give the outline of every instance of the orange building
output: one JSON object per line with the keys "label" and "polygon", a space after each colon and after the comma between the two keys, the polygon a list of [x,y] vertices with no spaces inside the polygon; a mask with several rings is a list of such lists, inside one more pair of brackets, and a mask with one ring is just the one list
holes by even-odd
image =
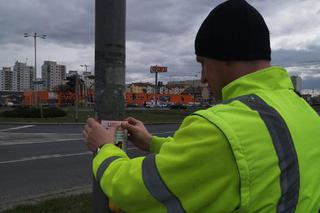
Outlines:
{"label": "orange building", "polygon": [[[172,105],[181,104],[188,104],[193,103],[193,96],[188,94],[177,95],[175,94],[158,94],[134,93],[127,92],[125,95],[125,99],[126,105],[145,106],[147,102],[152,102],[156,101],[161,104],[174,104]],[[38,104],[57,104],[58,106],[65,105],[74,105],[76,97],[74,92],[55,92],[41,91],[35,92],[29,91],[25,91],[24,94],[23,105],[28,106],[32,106],[35,101],[33,98],[33,94],[36,99]],[[92,103],[95,101],[95,95],[93,90],[88,90],[84,95],[82,91],[79,95],[79,104]]]}
{"label": "orange building", "polygon": [[[47,102],[49,98],[49,93],[46,91],[40,91],[34,92],[30,90],[29,91],[25,91],[23,95],[24,96],[22,104],[26,106],[30,106],[34,104],[32,103],[35,102],[39,104],[47,103]],[[34,99],[33,97],[34,95]]]}
{"label": "orange building", "polygon": [[193,102],[193,96],[188,94],[184,95],[168,94],[159,94],[153,95],[155,94],[137,93],[126,93],[126,104],[129,105],[143,106],[148,102],[152,102],[156,100],[159,103],[174,104],[172,105],[183,104],[189,104]]}

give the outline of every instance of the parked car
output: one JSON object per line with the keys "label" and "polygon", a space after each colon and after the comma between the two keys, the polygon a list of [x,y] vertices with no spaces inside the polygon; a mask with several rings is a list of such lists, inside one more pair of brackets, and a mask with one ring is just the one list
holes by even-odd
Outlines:
{"label": "parked car", "polygon": [[14,104],[13,102],[8,102],[4,105],[11,107],[15,105]]}

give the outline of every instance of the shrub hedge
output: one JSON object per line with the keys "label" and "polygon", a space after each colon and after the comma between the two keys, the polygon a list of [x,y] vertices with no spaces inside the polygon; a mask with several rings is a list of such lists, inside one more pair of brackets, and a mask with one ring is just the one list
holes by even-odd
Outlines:
{"label": "shrub hedge", "polygon": [[[20,107],[10,111],[5,111],[0,114],[3,117],[8,117],[27,118],[41,118],[41,112],[40,108],[30,107]],[[45,107],[47,108],[43,108],[43,116],[44,118],[53,117],[62,117],[67,115],[67,113],[63,110],[59,108],[55,107]]]}

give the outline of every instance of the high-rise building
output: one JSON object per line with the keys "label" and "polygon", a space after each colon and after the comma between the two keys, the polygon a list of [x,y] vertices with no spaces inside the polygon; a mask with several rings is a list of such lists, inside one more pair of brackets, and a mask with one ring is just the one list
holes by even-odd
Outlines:
{"label": "high-rise building", "polygon": [[30,66],[27,66],[27,64],[16,61],[13,70],[14,68],[14,72],[16,72],[17,78],[17,91],[22,92],[26,90],[34,89],[33,88],[33,83],[35,75],[34,71],[34,67]]}
{"label": "high-rise building", "polygon": [[1,69],[0,72],[0,91],[17,91],[17,76],[16,72],[12,71],[10,67],[3,67],[2,71]]}
{"label": "high-rise building", "polygon": [[291,76],[291,79],[294,87],[297,92],[301,93],[302,89],[302,78],[299,76]]}
{"label": "high-rise building", "polygon": [[59,72],[60,70],[61,75],[61,79],[64,80],[66,79],[66,66],[64,65],[57,65],[58,67]]}
{"label": "high-rise building", "polygon": [[66,66],[57,64],[57,62],[53,61],[44,61],[44,63],[42,66],[42,79],[44,82],[44,87],[51,91],[55,90],[57,87],[58,86],[62,84],[66,77]]}

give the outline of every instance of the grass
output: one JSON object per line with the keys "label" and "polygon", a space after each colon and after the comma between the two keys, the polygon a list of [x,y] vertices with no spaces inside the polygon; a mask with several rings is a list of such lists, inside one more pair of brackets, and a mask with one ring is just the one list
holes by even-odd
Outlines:
{"label": "grass", "polygon": [[[159,122],[180,122],[188,115],[194,111],[190,110],[170,110],[154,109],[149,110],[126,110],[126,116],[128,117],[130,116],[140,120],[146,123]],[[50,118],[16,118],[0,117],[0,122],[24,122],[31,123],[69,123],[75,122],[75,112],[73,108],[69,107],[67,108],[62,108],[67,112],[67,116],[62,117]],[[94,114],[93,110],[84,109],[83,111],[79,111],[78,116],[78,122],[85,122],[88,117],[94,117]],[[0,113],[6,110],[11,110],[14,108],[0,108]]]}
{"label": "grass", "polygon": [[[28,118],[2,117],[0,115],[0,122],[26,122],[45,123],[64,123],[75,122],[75,112],[70,110],[71,109],[67,109],[66,112],[67,112],[67,116],[62,117],[48,118]],[[82,111],[80,112],[79,113],[79,122],[84,122],[88,117],[92,117],[94,116],[94,112],[92,111]],[[1,109],[0,114],[2,110],[3,112],[4,110],[5,109]],[[11,109],[6,108],[9,110]],[[12,111],[13,108],[11,108]]]}
{"label": "grass", "polygon": [[149,110],[147,111],[127,111],[127,116],[130,116],[142,121],[145,123],[160,122],[180,122],[188,115],[194,111],[188,110]]}
{"label": "grass", "polygon": [[69,197],[64,197],[51,199],[41,202],[38,204],[23,205],[19,205],[11,209],[0,212],[3,213],[85,213],[92,212],[92,194],[90,193],[84,193],[84,194],[68,196]]}

